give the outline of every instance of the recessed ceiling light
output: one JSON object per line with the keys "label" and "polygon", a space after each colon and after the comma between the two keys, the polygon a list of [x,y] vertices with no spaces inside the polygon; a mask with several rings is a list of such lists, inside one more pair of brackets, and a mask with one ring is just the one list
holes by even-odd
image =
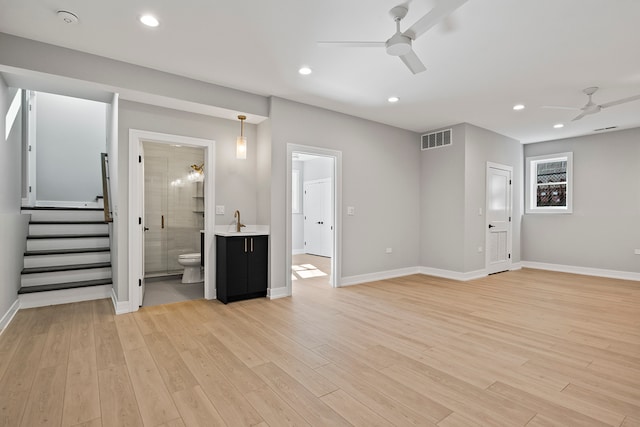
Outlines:
{"label": "recessed ceiling light", "polygon": [[513,106],[513,110],[517,111],[522,110],[526,107],[522,104],[517,104]]}
{"label": "recessed ceiling light", "polygon": [[553,128],[558,129],[563,128],[564,126],[564,124],[560,123],[556,124],[555,125],[554,123]]}
{"label": "recessed ceiling light", "polygon": [[146,15],[140,16],[140,22],[145,25],[151,27],[156,27],[160,24],[159,23],[158,19],[151,15]]}
{"label": "recessed ceiling light", "polygon": [[304,66],[298,70],[299,74],[304,75],[308,75],[312,73],[312,72],[311,68]]}
{"label": "recessed ceiling light", "polygon": [[399,101],[399,98],[395,96],[391,96],[393,97],[389,97],[388,100],[389,103],[395,103]]}

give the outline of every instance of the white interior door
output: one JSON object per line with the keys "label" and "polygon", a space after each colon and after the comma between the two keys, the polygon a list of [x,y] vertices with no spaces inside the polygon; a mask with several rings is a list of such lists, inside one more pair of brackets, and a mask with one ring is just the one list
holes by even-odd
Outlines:
{"label": "white interior door", "polygon": [[315,255],[330,257],[332,256],[332,237],[333,227],[332,220],[331,185],[330,180],[318,180],[304,183],[303,203],[304,215],[304,231],[305,253]]}
{"label": "white interior door", "polygon": [[487,164],[487,205],[486,209],[487,223],[487,237],[486,241],[487,267],[488,274],[509,270],[512,264],[511,253],[512,240],[511,232],[512,198],[512,168],[507,166]]}

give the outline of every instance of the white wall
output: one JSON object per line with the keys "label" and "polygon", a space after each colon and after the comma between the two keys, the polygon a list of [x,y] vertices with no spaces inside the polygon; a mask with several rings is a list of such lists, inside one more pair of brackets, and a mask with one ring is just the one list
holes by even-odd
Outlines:
{"label": "white wall", "polygon": [[4,80],[0,76],[0,225],[0,330],[10,318],[10,311],[18,299],[17,292],[20,286],[20,273],[23,267],[23,254],[26,248],[26,235],[29,216],[20,214],[21,198],[21,137],[22,133],[19,120],[12,128],[9,137],[5,140],[5,117],[16,90],[8,88]]}
{"label": "white wall", "polygon": [[304,252],[304,214],[302,209],[303,207],[303,197],[302,190],[303,192],[304,170],[305,162],[297,160],[293,160],[292,163],[292,170],[297,170],[299,174],[299,197],[301,208],[298,213],[292,213],[292,254],[299,254]]}
{"label": "white wall", "polygon": [[[257,217],[256,207],[258,194],[256,173],[257,167],[257,134],[255,125],[245,124],[244,132],[248,139],[248,151],[246,160],[236,160],[235,155],[235,143],[240,131],[240,122],[236,120],[227,120],[121,100],[119,106],[119,221],[128,229],[126,213],[128,208],[129,129],[134,129],[214,140],[216,141],[216,196],[215,205],[225,205],[225,214],[215,216],[216,225],[233,223],[233,214],[236,209],[241,210],[243,224],[255,224]],[[119,301],[126,301],[128,297],[128,252],[127,247],[128,235],[124,233],[119,236],[120,241],[118,258],[119,262],[118,283],[117,293]]]}
{"label": "white wall", "polygon": [[36,147],[37,151],[36,182],[36,200],[41,201],[95,202],[98,195],[102,195],[102,187],[100,154],[106,150],[106,104],[99,102],[46,93],[38,92],[36,96]]}
{"label": "white wall", "polygon": [[522,227],[522,257],[525,261],[629,272],[640,273],[640,255],[634,255],[634,249],[640,249],[640,128],[524,145],[524,157],[564,152],[573,152],[573,176],[574,190],[572,214],[524,214]]}
{"label": "white wall", "polygon": [[[342,276],[346,277],[417,266],[419,259],[419,204],[420,185],[419,138],[415,133],[335,112],[272,97],[271,108],[272,144],[271,205],[271,288],[285,287],[285,255],[286,147],[288,143],[325,148],[342,152],[343,193],[342,220],[343,229],[342,254]],[[355,206],[355,216],[346,216],[346,206]],[[386,247],[393,247],[393,254],[385,254]]]}

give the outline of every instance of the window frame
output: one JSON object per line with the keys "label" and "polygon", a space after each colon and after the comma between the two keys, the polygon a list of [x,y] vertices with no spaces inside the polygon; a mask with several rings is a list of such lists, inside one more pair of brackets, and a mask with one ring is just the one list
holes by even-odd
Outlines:
{"label": "window frame", "polygon": [[[573,209],[572,205],[573,199],[573,152],[565,152],[529,157],[526,158],[526,208],[525,213],[530,214],[542,213],[563,214],[569,214],[573,213]],[[566,174],[567,178],[566,183],[566,206],[542,207],[537,207],[537,165],[541,163],[548,163],[554,161],[566,161],[567,165]]]}

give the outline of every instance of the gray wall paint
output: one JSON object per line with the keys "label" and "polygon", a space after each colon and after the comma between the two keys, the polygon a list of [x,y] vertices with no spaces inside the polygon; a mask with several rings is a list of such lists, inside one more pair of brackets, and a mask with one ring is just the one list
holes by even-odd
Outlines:
{"label": "gray wall paint", "polygon": [[[342,277],[417,266],[419,261],[419,237],[416,232],[419,222],[419,137],[415,133],[331,111],[272,97],[271,110],[272,129],[271,258],[271,276],[273,288],[285,286],[285,220],[286,144],[291,143],[342,151],[343,169],[343,204],[342,208],[343,242]],[[355,206],[356,216],[346,216],[346,206]],[[393,247],[393,254],[385,254],[385,247]]]}
{"label": "gray wall paint", "polygon": [[[512,223],[512,262],[520,262],[520,233],[522,210],[521,197],[522,199],[523,151],[522,145],[518,141],[485,129],[470,124],[466,124],[465,179],[464,268],[464,272],[480,270],[485,268],[485,251],[478,253],[478,247],[486,248],[486,167],[487,162],[497,163],[513,167],[512,182],[513,200]],[[478,208],[482,208],[483,215],[478,215]]]}
{"label": "gray wall paint", "polygon": [[21,173],[21,128],[16,124],[12,129],[9,138],[5,141],[5,118],[11,101],[17,90],[8,88],[4,81],[0,76],[0,130],[1,140],[0,147],[0,286],[0,318],[1,320],[18,298],[17,294],[20,284],[20,273],[23,267],[23,254],[26,249],[26,242],[27,226],[29,215],[20,215],[21,197],[20,179]]}
{"label": "gray wall paint", "polygon": [[627,130],[525,145],[524,150],[525,157],[564,152],[573,152],[573,181],[574,185],[573,214],[524,214],[522,230],[523,237],[522,254],[523,260],[527,261],[640,273],[640,257],[632,252],[640,246],[640,128]]}
{"label": "gray wall paint", "polygon": [[464,124],[452,126],[452,145],[440,148],[422,151],[418,156],[421,162],[420,217],[421,257],[420,266],[460,272],[464,271],[464,217],[465,201],[464,197],[465,177],[465,138],[466,128]]}
{"label": "gray wall paint", "polygon": [[102,195],[101,169],[100,154],[106,150],[106,104],[98,102],[39,92],[36,96],[36,148],[37,152],[36,181],[36,200],[41,201],[58,201],[95,202],[98,195]]}
{"label": "gray wall paint", "polygon": [[[265,97],[172,74],[103,57],[31,40],[0,32],[0,65],[45,73],[51,76],[65,76],[80,81],[96,83],[106,91],[113,91],[116,87],[122,99],[166,105],[168,100],[180,100],[179,104],[186,110],[195,109],[208,113],[221,112],[221,108],[239,111],[264,117],[268,117],[268,99]],[[68,81],[59,83],[68,86]],[[14,71],[11,67],[8,71]]]}
{"label": "gray wall paint", "polygon": [[[235,143],[240,131],[240,121],[219,119],[201,115],[173,110],[120,100],[119,119],[119,202],[120,222],[128,222],[124,213],[128,212],[129,129],[133,129],[216,140],[216,205],[225,205],[225,215],[216,215],[215,219],[216,225],[232,223],[234,210],[239,209],[242,215],[242,221],[246,224],[256,224],[256,211],[257,189],[256,185],[257,155],[256,125],[245,124],[245,134],[248,139],[248,151],[246,160],[236,160],[235,155]],[[128,280],[127,276],[128,264],[128,253],[120,254],[118,296],[121,301],[128,300]],[[128,239],[127,234],[118,236],[125,246]]]}
{"label": "gray wall paint", "polygon": [[[486,227],[486,173],[487,161],[513,167],[513,228],[512,239],[513,245],[512,258],[514,262],[520,262],[520,219],[522,212],[522,205],[520,201],[522,194],[522,146],[518,141],[473,125],[464,123],[442,129],[452,128],[453,142],[451,146],[422,151],[421,156],[421,266],[463,273],[485,269]],[[483,214],[478,216],[478,208],[482,208]],[[484,252],[478,252],[478,247],[482,247]]]}

